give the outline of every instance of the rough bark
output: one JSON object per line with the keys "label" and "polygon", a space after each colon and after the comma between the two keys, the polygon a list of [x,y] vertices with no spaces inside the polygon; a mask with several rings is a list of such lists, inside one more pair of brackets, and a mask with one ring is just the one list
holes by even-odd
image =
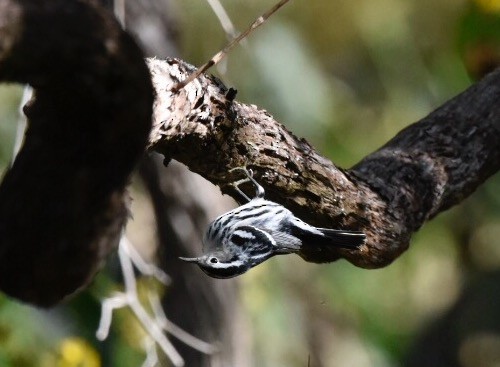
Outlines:
{"label": "rough bark", "polygon": [[235,91],[227,88],[215,78],[203,76],[176,93],[171,91],[173,85],[194,70],[191,66],[178,59],[157,60],[151,58],[149,65],[157,95],[154,107],[153,124],[149,148],[186,164],[190,169],[222,187],[224,192],[231,192],[229,185],[236,178],[227,173],[232,167],[247,166],[255,172],[255,176],[267,191],[268,198],[283,204],[310,223],[327,227],[363,230],[368,236],[367,243],[358,250],[339,249],[336,253],[321,252],[307,260],[314,262],[327,262],[343,257],[358,266],[369,268],[386,266],[407,249],[411,235],[428,219],[458,203],[473,192],[481,183],[498,170],[500,150],[500,69],[494,72],[420,121],[403,130],[392,140],[349,170],[341,169],[315,151],[305,140],[296,137],[267,113],[252,105],[245,105],[234,100]]}
{"label": "rough bark", "polygon": [[21,300],[48,307],[88,283],[106,256],[117,244],[128,213],[125,197],[125,187],[131,172],[144,151],[150,127],[153,92],[141,51],[110,14],[93,1],[43,0],[0,0],[0,80],[27,83],[35,88],[35,96],[24,109],[29,122],[23,147],[0,185],[0,290]]}
{"label": "rough bark", "polygon": [[[24,148],[0,187],[1,289],[22,299],[41,304],[51,304],[88,280],[105,252],[114,244],[125,215],[123,187],[145,141],[151,98],[149,79],[138,50],[112,18],[90,1],[45,0],[36,2],[25,0],[0,0],[0,79],[6,81],[28,82],[37,89],[37,97],[26,109],[30,124]],[[496,71],[422,120],[404,130],[378,151],[368,156],[350,170],[342,170],[316,152],[307,142],[296,137],[264,111],[235,101],[235,91],[227,88],[214,78],[201,77],[178,92],[171,92],[171,88],[194,69],[180,60],[150,60],[149,64],[157,92],[154,108],[154,127],[150,135],[149,149],[161,152],[168,159],[175,158],[230,193],[228,184],[236,178],[227,173],[230,168],[244,165],[253,169],[257,178],[267,190],[268,198],[284,204],[308,222],[327,227],[363,230],[368,236],[368,242],[358,250],[321,251],[307,259],[313,262],[327,262],[343,257],[361,267],[379,267],[388,264],[407,248],[411,235],[428,219],[462,200],[498,169],[499,108],[498,104],[500,71]]]}

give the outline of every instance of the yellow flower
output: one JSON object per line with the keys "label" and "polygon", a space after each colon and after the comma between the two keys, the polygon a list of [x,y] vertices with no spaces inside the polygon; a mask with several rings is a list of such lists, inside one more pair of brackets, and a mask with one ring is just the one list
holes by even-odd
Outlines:
{"label": "yellow flower", "polygon": [[68,338],[62,341],[59,346],[59,356],[57,364],[57,367],[100,367],[101,363],[99,355],[91,345],[81,338],[72,337],[74,338]]}

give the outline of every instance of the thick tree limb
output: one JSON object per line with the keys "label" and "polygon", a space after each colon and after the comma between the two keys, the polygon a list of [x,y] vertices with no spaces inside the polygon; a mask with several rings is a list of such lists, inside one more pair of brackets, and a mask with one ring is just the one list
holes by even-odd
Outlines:
{"label": "thick tree limb", "polygon": [[[52,304],[86,283],[96,270],[103,257],[117,242],[126,213],[123,197],[126,180],[143,149],[149,127],[152,99],[149,76],[136,46],[112,18],[91,0],[0,0],[0,80],[29,83],[36,88],[36,98],[26,108],[29,126],[24,146],[0,187],[0,289],[21,299],[43,305]],[[227,184],[237,179],[228,174],[229,168],[246,165],[252,169],[272,200],[282,203],[312,224],[336,228],[362,229],[368,236],[367,244],[358,250],[318,251],[307,259],[312,262],[328,262],[344,257],[358,266],[379,267],[388,264],[407,248],[410,237],[426,220],[455,204],[471,193],[488,177],[499,169],[499,71],[495,72],[419,122],[404,130],[383,148],[367,157],[349,171],[342,170],[320,155],[304,140],[296,137],[263,110],[234,101],[235,91],[227,88],[214,78],[200,77],[174,94],[171,88],[195,70],[179,60],[150,60],[149,64],[157,94],[154,109],[154,124],[148,148],[180,161],[227,191]]]}
{"label": "thick tree limb", "polygon": [[500,71],[494,72],[420,121],[408,127],[378,151],[368,156],[350,170],[342,170],[316,152],[305,140],[297,138],[265,111],[234,101],[235,91],[225,87],[217,79],[202,76],[175,94],[172,87],[195,69],[180,60],[170,59],[163,61],[151,59],[149,65],[157,95],[154,107],[153,124],[149,148],[182,162],[225,190],[230,191],[227,185],[236,179],[228,174],[230,168],[244,165],[253,169],[257,178],[267,190],[268,198],[284,204],[308,222],[327,227],[363,230],[369,236],[366,245],[356,251],[340,250],[336,253],[320,252],[307,260],[314,262],[325,262],[344,257],[356,265],[369,268],[386,266],[407,249],[411,235],[428,219],[456,204],[470,194],[485,180],[500,168]]}
{"label": "thick tree limb", "polygon": [[140,50],[109,13],[92,0],[0,0],[0,80],[28,83],[35,88],[35,96],[24,109],[28,118],[28,128],[23,146],[0,186],[0,290],[24,301],[44,306],[52,305],[89,282],[108,253],[117,245],[128,211],[124,198],[128,177],[144,151],[150,127],[153,96],[149,75]]}

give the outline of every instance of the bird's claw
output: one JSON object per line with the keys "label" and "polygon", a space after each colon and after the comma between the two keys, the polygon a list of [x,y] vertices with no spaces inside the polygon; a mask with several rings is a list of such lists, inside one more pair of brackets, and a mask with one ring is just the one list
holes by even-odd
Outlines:
{"label": "bird's claw", "polygon": [[239,166],[241,167],[236,167],[229,170],[230,173],[239,170],[245,173],[247,177],[231,183],[230,185],[234,187],[237,192],[248,201],[252,201],[238,186],[244,183],[250,182],[255,185],[256,191],[255,198],[263,198],[265,193],[263,188],[253,177],[253,171],[245,166]]}

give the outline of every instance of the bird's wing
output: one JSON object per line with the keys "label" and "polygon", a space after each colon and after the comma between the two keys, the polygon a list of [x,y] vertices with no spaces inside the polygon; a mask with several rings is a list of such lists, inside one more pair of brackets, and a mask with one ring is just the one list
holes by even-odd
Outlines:
{"label": "bird's wing", "polygon": [[275,240],[279,249],[279,252],[283,253],[287,253],[299,251],[303,242],[298,238],[292,235],[282,231],[273,231],[271,235]]}
{"label": "bird's wing", "polygon": [[270,234],[254,226],[237,226],[234,230],[229,240],[236,246],[240,247],[242,251],[252,256],[272,252],[276,246],[276,242]]}
{"label": "bird's wing", "polygon": [[271,252],[275,254],[285,254],[294,253],[300,250],[301,240],[294,236],[281,231],[268,231],[268,230],[253,226],[239,226],[234,231],[230,239],[231,242],[240,247],[247,253],[253,255],[267,253]]}

